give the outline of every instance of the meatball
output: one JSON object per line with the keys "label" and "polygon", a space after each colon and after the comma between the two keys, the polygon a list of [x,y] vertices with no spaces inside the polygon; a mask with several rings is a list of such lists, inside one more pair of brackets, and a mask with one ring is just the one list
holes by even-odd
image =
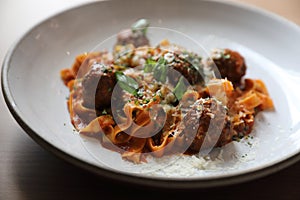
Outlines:
{"label": "meatball", "polygon": [[[251,131],[254,122],[253,115],[238,115],[238,118],[231,117],[228,112],[228,109],[222,105],[219,101],[213,98],[198,99],[191,107],[190,111],[186,114],[183,120],[184,126],[183,134],[185,139],[190,145],[188,151],[191,152],[199,152],[200,148],[204,145],[203,148],[220,147],[236,139],[242,138],[243,136],[248,135]],[[207,142],[203,143],[206,137]]]}
{"label": "meatball", "polygon": [[145,45],[149,45],[149,41],[147,37],[143,34],[139,32],[132,32],[132,30],[128,29],[125,30],[120,32],[117,36],[117,41],[116,45],[121,45],[123,46],[128,44],[132,44],[136,47],[145,46]]}
{"label": "meatball", "polygon": [[226,78],[233,83],[234,86],[238,86],[241,84],[241,80],[244,75],[245,75],[247,67],[246,66],[244,58],[237,52],[229,49],[219,49],[215,51],[214,50],[212,57],[214,63],[219,71],[222,78]]}
{"label": "meatball", "polygon": [[[227,112],[223,105],[220,102],[213,98],[209,98],[205,99],[200,99],[195,102],[191,107],[191,108],[184,118],[183,121],[185,129],[184,128],[183,134],[187,142],[191,143],[189,149],[192,151],[199,151],[204,141],[204,138],[208,136],[212,144],[207,144],[207,148],[208,147],[215,144],[212,143],[218,141],[219,136],[222,131],[224,124],[225,119],[226,120],[227,116]],[[210,134],[212,135],[207,135],[208,130],[210,127]],[[213,118],[213,123],[210,123]]]}
{"label": "meatball", "polygon": [[82,84],[83,91],[82,94],[83,99],[83,103],[86,107],[99,109],[102,108],[109,107],[111,103],[111,98],[113,90],[114,87],[117,81],[116,82],[115,72],[114,68],[111,66],[106,66],[102,64],[96,63],[94,64],[93,64],[90,71],[83,77]]}
{"label": "meatball", "polygon": [[189,83],[189,84],[193,85],[204,82],[203,75],[203,68],[201,63],[200,62],[194,63],[190,57],[185,58],[184,59],[182,55],[175,55],[174,62],[173,62],[170,64],[171,68],[176,70],[179,74],[172,70],[170,70],[170,75],[169,79],[172,84],[175,83],[175,85],[178,81],[181,75],[185,77]]}

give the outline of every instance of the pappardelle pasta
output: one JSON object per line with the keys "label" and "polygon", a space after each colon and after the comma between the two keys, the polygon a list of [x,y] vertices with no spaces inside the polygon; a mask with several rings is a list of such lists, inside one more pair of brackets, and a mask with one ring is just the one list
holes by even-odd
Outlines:
{"label": "pappardelle pasta", "polygon": [[237,140],[249,134],[253,128],[255,115],[261,111],[274,109],[272,100],[263,81],[243,77],[246,72],[246,64],[244,58],[238,52],[228,49],[217,49],[213,51],[211,57],[206,59],[180,46],[171,43],[167,40],[163,40],[156,47],[151,47],[146,36],[147,20],[141,20],[133,25],[132,29],[120,32],[112,53],[107,51],[85,53],[77,56],[72,67],[61,70],[61,78],[69,89],[70,93],[67,103],[72,123],[76,129],[81,134],[99,139],[102,145],[107,148],[120,153],[124,159],[137,163],[146,161],[144,154],[149,153],[157,157],[176,153],[194,154],[203,149],[223,146],[232,141]]}

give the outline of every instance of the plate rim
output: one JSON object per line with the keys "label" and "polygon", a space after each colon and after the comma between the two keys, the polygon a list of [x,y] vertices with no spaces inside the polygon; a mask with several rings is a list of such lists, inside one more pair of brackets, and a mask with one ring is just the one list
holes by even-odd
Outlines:
{"label": "plate rim", "polygon": [[[67,153],[44,139],[31,128],[20,115],[21,111],[15,105],[13,96],[9,88],[8,79],[8,73],[12,56],[19,45],[26,37],[29,34],[36,28],[46,22],[50,19],[58,16],[66,12],[77,9],[81,7],[93,4],[112,1],[119,1],[117,0],[109,0],[107,1],[100,1],[79,3],[78,5],[69,7],[59,11],[47,17],[29,29],[14,42],[9,49],[3,61],[1,73],[1,86],[4,99],[9,110],[14,118],[27,134],[37,143],[45,149],[60,158],[76,166],[106,178],[134,184],[157,188],[169,188],[175,189],[177,188],[186,189],[205,188],[217,186],[221,186],[234,184],[252,180],[272,174],[285,168],[295,163],[300,160],[300,151],[291,156],[287,156],[280,161],[274,163],[259,169],[255,169],[229,176],[219,177],[214,177],[199,179],[165,179],[158,177],[139,176],[134,174],[127,174],[125,173],[107,169],[94,165]],[[232,1],[212,0],[214,2],[231,6],[240,9],[244,9],[252,11],[273,19],[278,22],[283,23],[300,32],[300,27],[296,24],[276,14],[258,7],[244,3]],[[204,0],[205,2],[209,2],[209,0]]]}

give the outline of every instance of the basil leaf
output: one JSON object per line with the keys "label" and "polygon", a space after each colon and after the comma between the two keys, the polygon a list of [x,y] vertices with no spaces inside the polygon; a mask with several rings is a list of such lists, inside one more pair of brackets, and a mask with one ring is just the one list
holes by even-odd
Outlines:
{"label": "basil leaf", "polygon": [[150,58],[149,57],[146,61],[146,64],[156,65],[158,63],[156,61]]}
{"label": "basil leaf", "polygon": [[157,63],[156,61],[149,58],[146,60],[145,68],[144,66],[144,71],[145,73],[149,73],[152,72]]}
{"label": "basil leaf", "polygon": [[156,80],[161,82],[164,83],[166,82],[168,66],[166,65],[166,61],[162,56],[158,61],[156,65],[153,70],[153,75]]}
{"label": "basil leaf", "polygon": [[139,31],[144,35],[146,35],[147,29],[148,28],[150,24],[148,20],[145,19],[141,19],[137,21],[133,24],[132,24],[131,28],[134,33]]}
{"label": "basil leaf", "polygon": [[178,100],[181,100],[184,93],[186,92],[187,88],[186,83],[185,85],[183,76],[181,76],[178,82],[173,91],[174,94]]}
{"label": "basil leaf", "polygon": [[160,57],[158,61],[158,64],[166,64],[167,61],[162,57]]}
{"label": "basil leaf", "polygon": [[137,82],[132,78],[128,76],[126,76],[123,72],[119,72],[119,71],[114,74],[116,74],[116,78],[118,81],[118,85],[124,90],[134,95],[136,94],[136,90],[137,91],[139,86]]}

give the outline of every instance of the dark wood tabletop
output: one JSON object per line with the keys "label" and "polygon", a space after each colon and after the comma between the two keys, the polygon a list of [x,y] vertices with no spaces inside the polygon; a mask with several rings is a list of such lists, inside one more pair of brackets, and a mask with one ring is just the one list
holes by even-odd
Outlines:
{"label": "dark wood tabletop", "polygon": [[[5,104],[2,93],[0,91],[0,200],[14,199],[18,200],[29,199],[102,199],[161,199],[163,195],[169,199],[201,199],[205,198],[210,199],[300,199],[300,162],[276,173],[253,181],[229,186],[206,189],[188,190],[162,190],[121,183],[117,181],[108,180],[93,174],[70,164],[58,158],[41,147],[32,140],[19,126],[12,117]],[[30,0],[26,1],[8,0],[1,0],[0,3],[0,63],[2,62],[5,54],[11,44],[27,29],[48,16],[58,11],[82,2],[85,0],[50,0],[46,1]],[[266,0],[262,1],[258,0],[239,0],[241,1],[256,5],[277,13],[299,24],[300,24],[300,0]]]}

